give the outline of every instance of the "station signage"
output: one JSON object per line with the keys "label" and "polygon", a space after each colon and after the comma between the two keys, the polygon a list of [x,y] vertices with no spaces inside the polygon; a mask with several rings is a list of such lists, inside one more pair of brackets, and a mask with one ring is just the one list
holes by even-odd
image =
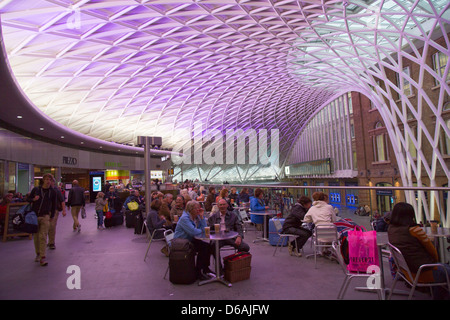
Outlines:
{"label": "station signage", "polygon": [[68,165],[74,165],[74,166],[78,164],[77,158],[71,157],[63,156],[62,163]]}

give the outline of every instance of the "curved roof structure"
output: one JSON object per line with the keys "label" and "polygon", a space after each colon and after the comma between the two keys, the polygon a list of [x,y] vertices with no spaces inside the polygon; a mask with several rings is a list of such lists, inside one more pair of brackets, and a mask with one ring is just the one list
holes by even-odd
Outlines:
{"label": "curved roof structure", "polygon": [[[389,120],[388,107],[384,109],[383,96],[390,98],[375,80],[381,79],[402,93],[384,74],[384,66],[396,71],[403,77],[401,63],[392,62],[392,55],[402,55],[406,46],[412,51],[408,56],[420,62],[421,55],[416,48],[425,44],[448,54],[448,48],[433,42],[435,32],[446,37],[449,23],[449,4],[447,0],[343,0],[89,0],[2,0],[0,4],[0,13],[5,55],[22,93],[41,114],[78,133],[102,140],[135,145],[137,136],[159,136],[163,138],[163,147],[173,148],[183,130],[193,131],[195,122],[223,132],[228,129],[279,129],[281,161],[285,158],[299,133],[314,113],[333,98],[349,90],[357,90],[374,99],[384,118]],[[440,119],[439,108],[435,105],[435,114]],[[448,91],[448,85],[443,85],[442,90]],[[380,90],[374,95],[373,87]]]}

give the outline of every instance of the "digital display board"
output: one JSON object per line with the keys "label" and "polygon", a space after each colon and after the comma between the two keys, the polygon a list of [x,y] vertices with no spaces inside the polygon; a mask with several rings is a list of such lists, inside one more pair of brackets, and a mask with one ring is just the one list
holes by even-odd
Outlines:
{"label": "digital display board", "polygon": [[102,188],[102,186],[101,182],[102,178],[100,177],[92,177],[92,184],[93,192],[100,192]]}

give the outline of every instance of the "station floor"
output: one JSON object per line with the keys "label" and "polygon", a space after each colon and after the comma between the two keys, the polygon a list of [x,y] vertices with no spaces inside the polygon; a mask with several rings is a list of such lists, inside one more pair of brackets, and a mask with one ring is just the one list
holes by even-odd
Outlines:
{"label": "station floor", "polygon": [[[26,238],[14,238],[0,243],[0,300],[153,300],[224,301],[229,300],[248,301],[301,300],[336,300],[340,288],[344,279],[344,272],[337,263],[323,258],[318,258],[316,269],[313,258],[307,259],[306,255],[313,252],[309,241],[306,245],[303,257],[290,256],[286,246],[273,257],[274,247],[267,243],[252,243],[261,232],[250,230],[246,232],[244,241],[250,244],[252,257],[250,279],[234,283],[231,289],[217,282],[200,286],[196,283],[189,285],[174,285],[167,278],[163,279],[169,259],[160,252],[163,242],[152,242],[148,256],[144,263],[144,257],[148,242],[146,235],[135,235],[133,230],[124,225],[105,230],[97,230],[93,204],[87,204],[87,219],[81,220],[81,233],[72,232],[72,216],[59,217],[56,240],[56,250],[47,250],[48,266],[42,267],[35,261],[34,243]],[[356,291],[355,287],[366,287],[366,280],[352,280],[344,300],[377,300],[377,293]],[[72,274],[71,265],[79,266],[81,288],[69,289],[66,282]],[[368,218],[355,216],[349,211],[341,210],[341,216],[348,215],[359,223],[367,226]],[[392,280],[387,262],[384,265],[386,286],[390,287]],[[431,295],[416,291],[414,299],[429,300]],[[394,294],[393,299],[405,300],[406,296]],[[403,283],[399,282],[397,288],[407,290]]]}

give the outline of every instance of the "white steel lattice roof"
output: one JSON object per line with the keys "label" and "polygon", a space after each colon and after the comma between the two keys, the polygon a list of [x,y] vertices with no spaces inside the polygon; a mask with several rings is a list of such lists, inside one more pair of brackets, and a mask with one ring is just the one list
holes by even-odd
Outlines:
{"label": "white steel lattice roof", "polygon": [[332,98],[350,90],[372,93],[376,78],[388,81],[380,66],[392,66],[391,54],[400,52],[405,45],[412,48],[414,58],[420,62],[420,56],[415,48],[417,41],[437,48],[448,55],[448,47],[439,46],[432,41],[430,31],[441,28],[444,35],[449,21],[448,0],[419,1],[399,0],[369,1],[295,0],[6,0],[0,3],[0,16],[5,49],[12,70],[22,90],[37,108],[59,123],[81,133],[103,140],[135,144],[137,136],[162,136],[164,147],[170,148],[177,142],[180,130],[192,130],[195,121],[201,121],[205,127],[219,129],[280,129],[280,154],[285,158],[300,131],[316,111]]}

